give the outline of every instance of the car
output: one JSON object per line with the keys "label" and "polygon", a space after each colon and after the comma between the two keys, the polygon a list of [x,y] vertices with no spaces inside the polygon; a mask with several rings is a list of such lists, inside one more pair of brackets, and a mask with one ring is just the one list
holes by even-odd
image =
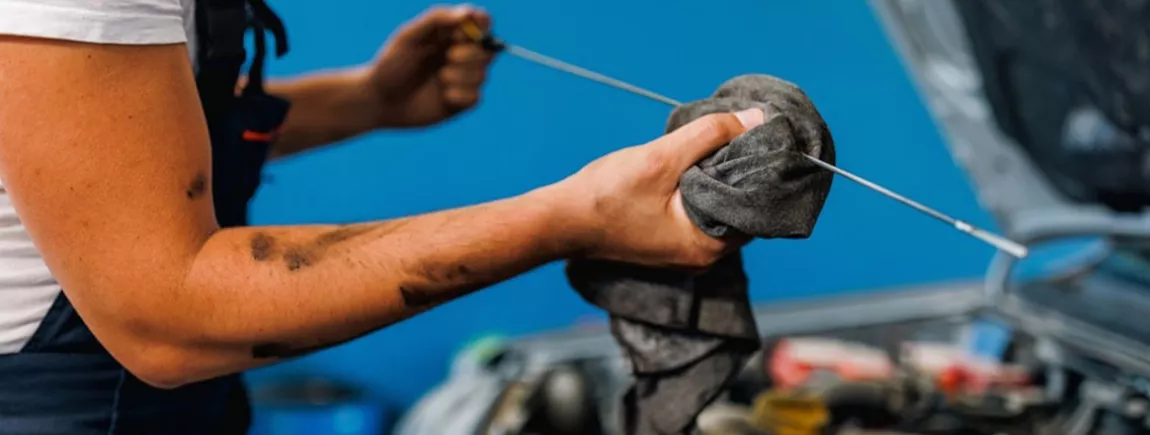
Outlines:
{"label": "car", "polygon": [[[1061,0],[1029,1],[871,0],[871,5],[961,168],[968,174],[982,206],[992,214],[1004,235],[1033,248],[1066,240],[1086,241],[1057,268],[1019,275],[1018,258],[1004,253],[991,260],[984,280],[924,285],[758,307],[755,314],[765,346],[723,397],[697,418],[703,433],[769,433],[763,414],[821,425],[844,434],[894,428],[906,433],[1003,433],[1077,435],[1150,433],[1150,302],[1150,65],[1150,4],[1140,2]],[[503,434],[619,434],[619,397],[630,382],[626,363],[606,328],[562,331],[515,339],[460,355],[450,378],[420,401],[395,430],[400,435]],[[811,345],[832,346],[843,361],[818,363],[795,352],[796,345]],[[821,382],[821,396],[779,394],[784,371],[788,390]],[[797,413],[795,403],[816,403],[829,413]],[[848,361],[851,348],[866,349],[865,363]],[[935,369],[923,370],[923,349],[931,349]],[[828,392],[853,391],[850,401]],[[878,355],[886,355],[894,369],[886,370]],[[879,386],[860,393],[862,384]]]}

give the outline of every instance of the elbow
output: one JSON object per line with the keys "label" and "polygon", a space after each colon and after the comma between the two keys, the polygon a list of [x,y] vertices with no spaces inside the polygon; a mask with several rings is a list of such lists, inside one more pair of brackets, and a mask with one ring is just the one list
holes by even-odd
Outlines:
{"label": "elbow", "polygon": [[[122,283],[115,283],[123,291],[106,293],[119,296],[132,295],[132,299],[111,297],[100,298],[100,304],[80,305],[77,309],[86,308],[88,312],[84,320],[101,345],[124,370],[143,383],[154,388],[170,390],[226,374],[225,370],[236,364],[228,364],[229,348],[205,335],[206,319],[216,318],[216,314],[198,309],[200,302],[189,303],[190,298],[182,297],[184,291],[180,287],[155,285],[161,289],[146,292],[140,287]],[[101,293],[102,288],[85,289],[90,293]],[[85,302],[96,298],[86,297]]]}
{"label": "elbow", "polygon": [[212,361],[218,359],[203,343],[193,340],[191,331],[200,330],[200,325],[186,322],[172,316],[157,316],[153,313],[172,312],[164,309],[154,309],[147,315],[122,311],[120,316],[112,321],[103,323],[93,322],[93,326],[99,323],[100,342],[126,371],[143,383],[155,388],[167,390],[174,389],[224,374],[219,372],[220,367],[214,367]]}
{"label": "elbow", "polygon": [[105,334],[105,339],[100,341],[117,362],[129,373],[142,382],[152,387],[167,390],[174,389],[223,374],[214,372],[208,362],[213,358],[205,353],[199,348],[182,341],[167,339],[159,339],[156,334],[144,334],[121,331],[119,334]]}
{"label": "elbow", "polygon": [[130,355],[116,358],[119,363],[132,375],[144,383],[152,387],[167,390],[174,389],[199,381],[198,377],[194,375],[194,371],[188,365],[188,359],[181,356],[182,352],[160,346],[134,352]]}
{"label": "elbow", "polygon": [[130,373],[143,383],[154,388],[164,390],[173,390],[191,383],[185,378],[173,373],[153,372],[149,371],[129,370]]}

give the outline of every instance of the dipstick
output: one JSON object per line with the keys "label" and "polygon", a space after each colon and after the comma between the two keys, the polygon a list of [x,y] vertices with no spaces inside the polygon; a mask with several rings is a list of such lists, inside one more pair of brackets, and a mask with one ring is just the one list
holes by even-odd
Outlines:
{"label": "dipstick", "polygon": [[[464,22],[463,29],[465,33],[486,48],[494,52],[504,52],[527,61],[619,89],[674,107],[682,105],[679,101],[617,79],[511,44],[495,38],[491,34],[483,32],[474,23]],[[1018,258],[1025,258],[1028,254],[1028,248],[1019,243],[974,226],[897,193],[866,179],[809,155],[801,154],[808,160],[824,169],[857,183],[920,212],[943,222],[961,232],[965,233]]]}

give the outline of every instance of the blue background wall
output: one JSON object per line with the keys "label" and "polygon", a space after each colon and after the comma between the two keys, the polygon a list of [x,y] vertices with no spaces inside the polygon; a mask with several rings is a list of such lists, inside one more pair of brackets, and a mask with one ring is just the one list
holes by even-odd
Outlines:
{"label": "blue background wall", "polygon": [[[867,4],[863,0],[561,1],[490,0],[479,3],[493,13],[497,33],[511,42],[644,86],[681,100],[704,98],[728,78],[745,73],[770,73],[796,82],[807,91],[830,124],[837,143],[840,165],[977,224],[990,224],[951,158]],[[561,179],[595,157],[621,147],[644,142],[660,134],[669,110],[662,105],[505,56],[494,63],[481,105],[469,114],[440,127],[418,132],[384,132],[273,164],[252,209],[256,223],[342,222],[388,218],[476,203],[512,195]],[[908,209],[842,179],[837,179],[814,236],[805,241],[757,241],[746,250],[754,300],[765,301],[830,294],[926,281],[957,279],[981,274],[992,250]],[[367,385],[376,396],[406,406],[444,376],[451,356],[462,343],[486,333],[518,334],[565,327],[581,318],[599,315],[568,288],[559,266],[554,264],[341,347],[251,375],[256,382],[282,374],[302,372],[328,374]],[[270,66],[276,76],[361,63],[371,58],[394,27],[431,4],[424,1],[343,0],[336,2],[278,0],[271,2],[289,24],[293,47],[292,54]]]}

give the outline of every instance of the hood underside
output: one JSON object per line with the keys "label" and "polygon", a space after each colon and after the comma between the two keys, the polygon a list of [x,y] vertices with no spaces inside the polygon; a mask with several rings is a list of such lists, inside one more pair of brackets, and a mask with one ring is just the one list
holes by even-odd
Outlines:
{"label": "hood underside", "polygon": [[1150,0],[1049,0],[1015,1],[871,0],[885,28],[943,132],[958,163],[969,174],[984,206],[991,210],[1005,233],[1027,243],[1075,235],[1122,235],[1145,236],[1150,234],[1150,97]]}
{"label": "hood underside", "polygon": [[1001,254],[991,267],[986,283],[989,306],[997,306],[1031,333],[1062,338],[1064,342],[1089,343],[1082,347],[1115,364],[1150,374],[1150,359],[1141,351],[1150,344],[1150,329],[1135,329],[1114,320],[1144,317],[1150,308],[1150,269],[1150,164],[1150,0],[871,0],[872,5],[959,166],[967,173],[982,205],[995,217],[1003,234],[1027,245],[1071,237],[1098,236],[1116,242],[1103,267],[1093,267],[1090,273],[1072,274],[1068,281],[1050,276],[1025,285],[1010,282],[1014,259]]}

